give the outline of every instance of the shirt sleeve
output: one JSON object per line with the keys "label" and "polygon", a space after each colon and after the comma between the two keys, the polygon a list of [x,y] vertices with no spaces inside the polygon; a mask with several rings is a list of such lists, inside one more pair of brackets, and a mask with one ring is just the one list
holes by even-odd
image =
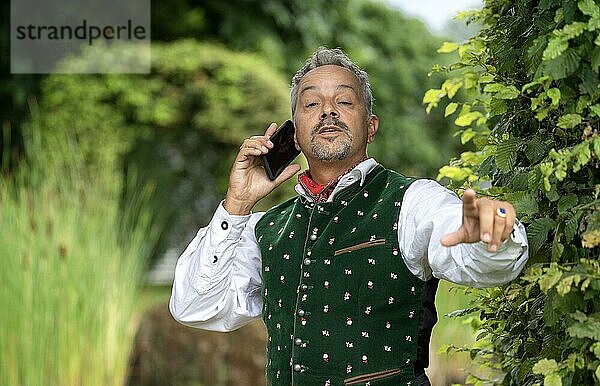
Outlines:
{"label": "shirt sleeve", "polygon": [[511,237],[500,245],[497,252],[487,252],[487,244],[482,242],[458,244],[452,247],[446,247],[441,244],[441,239],[444,235],[456,231],[462,224],[462,201],[451,191],[432,180],[417,180],[406,190],[400,213],[398,232],[399,245],[406,265],[413,274],[424,280],[434,277],[474,287],[490,287],[504,284],[516,278],[523,268],[528,258],[528,245],[524,226],[516,220]]}
{"label": "shirt sleeve", "polygon": [[256,222],[262,217],[262,213],[243,216],[230,215],[220,203],[209,224],[200,230],[179,258],[175,270],[175,276],[169,306],[170,312],[178,322],[193,327],[217,331],[233,331],[261,315],[262,309],[261,284],[261,256],[254,232]]}

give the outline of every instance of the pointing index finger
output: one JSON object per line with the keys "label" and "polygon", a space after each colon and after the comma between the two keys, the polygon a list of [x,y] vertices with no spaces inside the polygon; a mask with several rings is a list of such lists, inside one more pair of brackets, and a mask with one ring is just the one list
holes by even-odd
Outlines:
{"label": "pointing index finger", "polygon": [[462,197],[463,205],[470,206],[474,204],[476,199],[476,192],[472,189],[466,189]]}
{"label": "pointing index finger", "polygon": [[463,206],[463,215],[469,217],[476,217],[478,213],[478,208],[475,191],[472,189],[467,189],[463,194],[462,198]]}

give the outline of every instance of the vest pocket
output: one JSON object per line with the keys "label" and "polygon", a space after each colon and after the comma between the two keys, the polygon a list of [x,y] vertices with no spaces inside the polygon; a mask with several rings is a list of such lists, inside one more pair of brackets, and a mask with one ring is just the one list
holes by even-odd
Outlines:
{"label": "vest pocket", "polygon": [[386,239],[377,239],[375,240],[361,243],[351,246],[347,247],[337,250],[334,252],[334,256],[366,248],[380,245],[384,245],[386,243]]}
{"label": "vest pocket", "polygon": [[396,369],[391,369],[373,373],[360,375],[345,379],[344,381],[344,385],[355,385],[371,381],[378,380],[393,376],[398,374],[402,371],[398,368]]}

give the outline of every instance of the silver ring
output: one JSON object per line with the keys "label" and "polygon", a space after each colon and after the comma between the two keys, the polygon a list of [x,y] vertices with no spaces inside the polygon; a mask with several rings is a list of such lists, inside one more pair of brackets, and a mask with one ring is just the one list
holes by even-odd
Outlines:
{"label": "silver ring", "polygon": [[502,207],[498,207],[496,211],[496,213],[499,217],[504,218],[506,218],[506,209]]}

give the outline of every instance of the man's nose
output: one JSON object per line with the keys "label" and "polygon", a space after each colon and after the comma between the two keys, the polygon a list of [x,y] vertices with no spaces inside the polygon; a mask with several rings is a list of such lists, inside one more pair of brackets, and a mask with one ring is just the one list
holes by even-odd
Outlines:
{"label": "man's nose", "polygon": [[324,119],[328,117],[329,116],[336,118],[340,117],[339,116],[337,110],[332,106],[334,105],[324,105],[323,110],[321,115],[321,119]]}

